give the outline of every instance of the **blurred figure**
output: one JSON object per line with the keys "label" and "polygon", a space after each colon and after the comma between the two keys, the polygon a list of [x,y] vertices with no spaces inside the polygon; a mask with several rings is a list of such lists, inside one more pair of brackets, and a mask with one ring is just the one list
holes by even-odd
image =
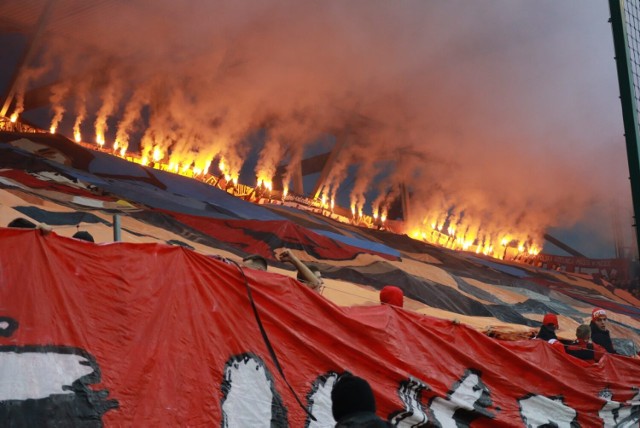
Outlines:
{"label": "blurred figure", "polygon": [[592,319],[590,324],[591,332],[591,339],[594,343],[599,345],[606,349],[606,351],[613,354],[617,353],[613,346],[609,331],[607,328],[607,315],[605,310],[601,308],[594,308],[592,312]]}
{"label": "blurred figure", "polygon": [[17,218],[8,223],[7,227],[18,228],[34,228],[32,229],[38,228],[36,224],[24,218]]}
{"label": "blurred figure", "polygon": [[567,354],[569,354],[580,359],[591,362],[598,362],[606,352],[604,348],[597,344],[591,343],[591,329],[589,325],[584,324],[579,326],[576,331],[576,341],[573,342],[565,347]]}
{"label": "blurred figure", "polygon": [[242,265],[249,268],[262,271],[267,271],[268,267],[267,259],[259,255],[255,254],[254,255],[250,255],[242,259]]}
{"label": "blurred figure", "polygon": [[77,231],[72,237],[76,239],[82,240],[94,243],[95,241],[92,235],[87,231]]}
{"label": "blurred figure", "polygon": [[376,406],[374,394],[368,382],[364,379],[348,374],[341,375],[334,385],[331,393],[333,418],[336,420],[336,428],[356,427],[371,428],[383,428],[393,426],[376,415]]}
{"label": "blurred figure", "polygon": [[404,294],[402,290],[398,287],[391,285],[385,285],[381,290],[379,296],[381,304],[387,304],[403,308],[403,300]]}
{"label": "blurred figure", "polygon": [[17,218],[8,223],[7,227],[16,228],[39,229],[42,235],[48,235],[52,230],[52,228],[44,223],[38,225],[24,218]]}
{"label": "blurred figure", "polygon": [[303,264],[289,249],[286,249],[279,254],[278,258],[281,262],[290,263],[294,265],[298,271],[297,275],[297,279],[312,289],[320,292],[323,284],[320,270],[315,266]]}

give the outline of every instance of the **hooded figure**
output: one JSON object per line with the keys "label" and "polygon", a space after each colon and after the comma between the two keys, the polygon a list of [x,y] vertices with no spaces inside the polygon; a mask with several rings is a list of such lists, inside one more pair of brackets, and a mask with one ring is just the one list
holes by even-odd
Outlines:
{"label": "hooded figure", "polygon": [[594,308],[592,312],[592,319],[590,324],[591,332],[591,338],[592,342],[601,346],[606,349],[610,353],[615,354],[617,353],[614,348],[611,340],[610,333],[606,327],[607,315],[605,310],[601,308]]}
{"label": "hooded figure", "polygon": [[349,374],[339,377],[334,385],[331,393],[333,418],[337,421],[335,428],[359,427],[362,428],[383,428],[392,427],[389,423],[383,420],[376,415],[376,404],[372,389],[366,380]]}

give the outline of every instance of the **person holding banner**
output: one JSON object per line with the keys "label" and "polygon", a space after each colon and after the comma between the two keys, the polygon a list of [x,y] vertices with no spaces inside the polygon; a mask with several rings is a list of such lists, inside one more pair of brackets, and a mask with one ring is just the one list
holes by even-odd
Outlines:
{"label": "person holding banner", "polygon": [[598,362],[606,352],[604,348],[598,344],[592,343],[590,339],[591,335],[591,329],[589,325],[584,324],[579,326],[576,331],[576,341],[573,342],[565,347],[567,354],[571,355],[577,358],[590,362]]}
{"label": "person holding banner", "polygon": [[607,319],[607,315],[605,310],[601,308],[594,308],[592,312],[592,319],[590,324],[591,332],[591,339],[594,343],[599,345],[606,349],[607,352],[613,354],[617,354],[613,346],[609,331],[606,325]]}
{"label": "person holding banner", "polygon": [[564,353],[565,351],[564,345],[558,339],[555,332],[559,328],[559,324],[558,319],[556,314],[550,313],[546,313],[543,318],[542,325],[538,333],[535,338],[540,339],[546,341],[550,344],[555,348]]}

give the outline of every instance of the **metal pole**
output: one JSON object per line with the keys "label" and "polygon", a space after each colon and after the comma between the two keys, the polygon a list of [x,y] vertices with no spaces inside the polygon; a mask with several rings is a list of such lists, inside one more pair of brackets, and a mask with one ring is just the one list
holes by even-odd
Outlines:
{"label": "metal pole", "polygon": [[117,242],[121,241],[121,222],[120,215],[116,213],[113,217],[113,239],[116,243]]}
{"label": "metal pole", "polygon": [[636,244],[640,243],[640,230],[637,223],[640,212],[640,163],[638,133],[638,123],[637,108],[634,93],[633,75],[630,65],[627,41],[626,24],[624,14],[624,0],[609,0],[616,64],[622,109],[628,162],[634,214],[634,221]]}

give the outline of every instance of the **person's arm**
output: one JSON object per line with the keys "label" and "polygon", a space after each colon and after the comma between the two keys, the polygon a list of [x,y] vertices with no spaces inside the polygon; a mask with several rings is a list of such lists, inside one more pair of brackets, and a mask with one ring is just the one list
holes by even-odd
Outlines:
{"label": "person's arm", "polygon": [[285,249],[279,256],[279,260],[283,262],[287,262],[293,264],[304,279],[306,283],[310,288],[315,289],[319,288],[322,284],[322,280],[319,278],[302,262],[289,250]]}

